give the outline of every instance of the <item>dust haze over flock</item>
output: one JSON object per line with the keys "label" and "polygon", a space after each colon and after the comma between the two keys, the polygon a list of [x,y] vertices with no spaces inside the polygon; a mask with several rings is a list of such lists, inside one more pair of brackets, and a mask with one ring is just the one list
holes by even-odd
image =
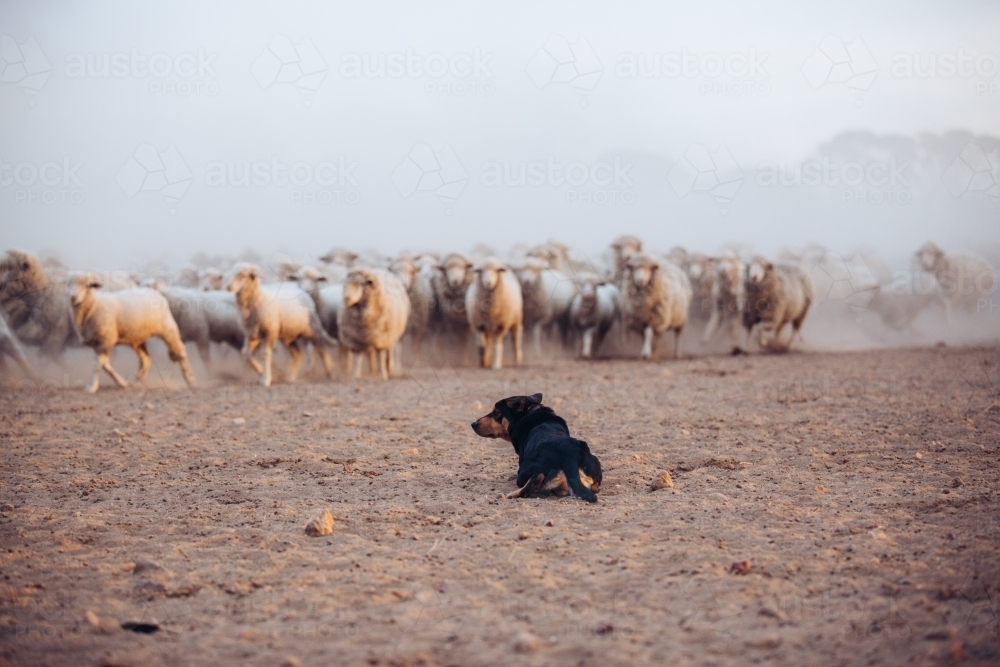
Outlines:
{"label": "dust haze over flock", "polygon": [[787,2],[764,6],[566,3],[445,4],[431,9],[396,3],[390,5],[298,3],[280,8],[173,3],[139,8],[130,3],[4,3],[0,5],[2,35],[0,245],[57,255],[73,268],[144,270],[152,261],[179,269],[197,252],[234,256],[251,247],[263,259],[279,256],[310,262],[334,245],[382,252],[468,250],[480,242],[505,254],[511,246],[557,239],[596,263],[612,237],[632,232],[660,251],[678,245],[710,253],[728,243],[773,256],[817,243],[846,258],[861,248],[893,270],[908,270],[912,251],[929,239],[951,252],[973,252],[1000,266],[999,143],[1000,131],[1000,8],[987,2],[945,7],[922,3],[852,3],[813,9]]}

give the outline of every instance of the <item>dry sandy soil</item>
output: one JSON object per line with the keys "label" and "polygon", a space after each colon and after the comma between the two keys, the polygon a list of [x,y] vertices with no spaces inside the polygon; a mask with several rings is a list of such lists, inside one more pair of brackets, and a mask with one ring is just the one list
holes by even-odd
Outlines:
{"label": "dry sandy soil", "polygon": [[[245,380],[197,389],[106,389],[91,397],[76,388],[0,387],[0,665],[446,665],[751,664],[797,665],[1000,664],[998,597],[1000,578],[1000,353],[994,348],[948,348],[827,354],[811,353],[704,358],[656,363],[547,361],[494,373],[470,368],[422,367],[395,381],[326,382],[315,379],[263,389]],[[516,459],[509,443],[476,438],[468,424],[502,396],[539,391],[602,460],[606,479],[596,506],[574,499],[498,500],[513,487]],[[308,537],[305,523],[328,507],[337,522],[332,536]],[[650,483],[668,470],[674,487],[651,492]],[[123,622],[156,625],[152,635],[122,629]],[[732,571],[733,563],[749,560],[749,572]]]}

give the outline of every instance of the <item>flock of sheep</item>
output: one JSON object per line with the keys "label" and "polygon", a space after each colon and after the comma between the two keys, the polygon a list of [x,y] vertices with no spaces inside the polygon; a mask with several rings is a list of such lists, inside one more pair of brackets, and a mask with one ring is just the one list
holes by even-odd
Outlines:
{"label": "flock of sheep", "polygon": [[[673,356],[678,356],[681,335],[691,319],[706,321],[702,342],[727,335],[737,351],[745,348],[755,327],[761,350],[788,350],[817,297],[809,274],[794,262],[776,262],[757,256],[746,259],[731,251],[715,258],[677,248],[662,256],[644,249],[640,238],[625,234],[610,244],[612,259],[605,270],[571,258],[567,246],[552,242],[536,246],[508,263],[483,252],[473,260],[459,253],[362,259],[351,251],[330,251],[315,267],[286,263],[272,270],[242,261],[225,267],[186,270],[172,280],[164,276],[105,281],[96,273],[68,273],[26,252],[9,249],[0,261],[0,371],[5,371],[3,357],[11,357],[30,378],[35,376],[21,345],[37,347],[42,355],[60,361],[65,348],[81,344],[94,348],[98,362],[86,391],[97,392],[102,369],[123,387],[129,383],[111,367],[109,354],[117,344],[132,347],[139,358],[138,382],[142,381],[151,363],[146,341],[159,336],[190,386],[194,381],[184,343],[193,342],[207,368],[212,343],[229,345],[242,352],[265,386],[271,385],[273,350],[280,341],[291,357],[287,378],[294,381],[308,346],[321,358],[328,377],[334,377],[333,348],[346,372],[360,378],[366,356],[371,371],[387,379],[401,367],[401,341],[408,336],[414,354],[428,341],[464,351],[474,335],[482,368],[502,368],[505,338],[511,337],[515,364],[522,363],[522,337],[526,327],[539,355],[544,335],[575,347],[579,358],[592,359],[616,324],[623,344],[629,331],[642,336],[640,357],[654,360],[662,335],[673,331]],[[948,307],[959,282],[971,277],[978,294],[993,294],[997,279],[988,264],[974,257],[948,255],[929,242],[915,255],[922,269],[933,274]],[[790,324],[790,335],[782,341],[782,331]],[[262,346],[263,364],[254,353]]]}

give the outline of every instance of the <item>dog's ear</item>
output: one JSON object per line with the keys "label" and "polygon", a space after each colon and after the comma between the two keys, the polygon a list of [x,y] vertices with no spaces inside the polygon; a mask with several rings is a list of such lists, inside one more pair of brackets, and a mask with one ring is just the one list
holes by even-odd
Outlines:
{"label": "dog's ear", "polygon": [[536,393],[528,397],[529,400],[535,404],[541,404],[543,399],[542,393]]}

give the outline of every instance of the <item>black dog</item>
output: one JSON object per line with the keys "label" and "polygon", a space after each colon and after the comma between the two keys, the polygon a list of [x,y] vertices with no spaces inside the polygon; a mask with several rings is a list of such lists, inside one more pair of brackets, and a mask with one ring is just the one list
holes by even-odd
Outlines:
{"label": "black dog", "polygon": [[482,437],[505,439],[512,443],[520,459],[517,480],[518,489],[505,497],[510,498],[526,497],[537,490],[559,496],[574,495],[591,502],[598,502],[595,493],[599,490],[602,479],[601,463],[590,451],[587,443],[571,437],[566,422],[550,408],[541,404],[542,393],[529,396],[513,396],[497,402],[492,412],[472,423],[473,430]]}

